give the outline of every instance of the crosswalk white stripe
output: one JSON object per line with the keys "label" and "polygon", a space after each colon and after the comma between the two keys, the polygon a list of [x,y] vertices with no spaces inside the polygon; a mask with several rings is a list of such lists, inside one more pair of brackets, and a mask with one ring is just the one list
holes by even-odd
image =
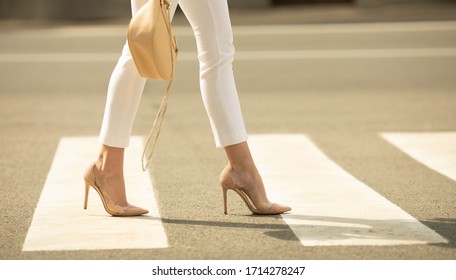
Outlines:
{"label": "crosswalk white stripe", "polygon": [[139,157],[143,145],[141,137],[131,137],[130,146],[125,153],[125,178],[127,186],[127,194],[130,202],[148,209],[150,214],[140,217],[112,217],[105,212],[100,199],[95,191],[91,188],[89,196],[88,210],[83,210],[84,185],[83,180],[83,173],[90,162],[97,154],[99,145],[96,137],[75,137],[61,139],[39,201],[23,247],[23,251],[72,250],[119,249],[139,248],[143,249],[168,247],[167,237],[161,222],[149,173],[141,171]]}
{"label": "crosswalk white stripe", "polygon": [[402,151],[428,167],[456,181],[456,132],[418,132],[416,133],[382,133],[381,136]]}
{"label": "crosswalk white stripe", "polygon": [[442,243],[448,243],[445,239],[435,232],[424,225],[394,204],[351,175],[331,160],[305,135],[279,135],[251,135],[250,144],[255,160],[262,175],[271,200],[289,205],[293,208],[292,213],[281,215],[304,246],[363,245],[388,245]]}

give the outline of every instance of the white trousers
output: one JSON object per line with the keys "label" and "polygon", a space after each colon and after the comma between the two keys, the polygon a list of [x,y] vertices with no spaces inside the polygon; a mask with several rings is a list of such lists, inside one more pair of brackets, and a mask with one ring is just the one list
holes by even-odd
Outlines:
{"label": "white trousers", "polygon": [[[171,10],[173,16],[178,3],[191,25],[196,38],[200,71],[200,87],[203,101],[209,118],[215,141],[216,147],[223,147],[247,141],[247,134],[244,123],[239,102],[233,74],[232,65],[234,52],[232,31],[228,8],[227,0],[173,0]],[[140,76],[134,64],[127,41],[110,79],[104,116],[99,138],[102,143],[108,146],[124,148],[128,146],[134,121],[146,80]],[[147,0],[131,0],[133,16]]]}

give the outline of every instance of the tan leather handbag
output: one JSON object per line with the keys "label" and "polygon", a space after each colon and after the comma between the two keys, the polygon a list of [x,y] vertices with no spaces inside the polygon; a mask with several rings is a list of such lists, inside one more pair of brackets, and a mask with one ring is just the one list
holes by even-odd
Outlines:
{"label": "tan leather handbag", "polygon": [[[154,121],[146,142],[144,150],[141,158],[142,168],[145,172],[148,166],[156,145],[168,103],[169,93],[172,83],[178,50],[177,43],[172,31],[170,13],[170,4],[168,0],[150,0],[142,6],[131,20],[128,29],[127,37],[130,50],[137,69],[142,77],[154,80],[169,80],[168,86],[165,93],[158,112]],[[154,140],[151,147],[151,151],[146,155],[147,149],[152,138]],[[153,138],[156,126],[157,130]]]}
{"label": "tan leather handbag", "polygon": [[128,44],[136,66],[141,76],[153,80],[172,80],[174,64],[177,53],[177,46],[175,37],[173,36],[170,19],[170,3],[166,0],[151,0],[142,6],[131,20],[128,30]]}

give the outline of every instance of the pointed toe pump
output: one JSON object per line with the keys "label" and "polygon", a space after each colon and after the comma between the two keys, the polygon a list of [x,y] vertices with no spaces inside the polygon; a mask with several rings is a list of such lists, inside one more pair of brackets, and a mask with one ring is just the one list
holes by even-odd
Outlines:
{"label": "pointed toe pump", "polygon": [[222,183],[221,185],[222,189],[224,205],[224,214],[227,214],[227,191],[230,189],[236,192],[242,199],[246,205],[253,214],[262,215],[274,215],[281,214],[292,210],[290,207],[284,205],[268,202],[270,201],[264,202],[254,202],[253,195],[248,193],[246,189],[240,186],[236,185],[231,186]]}
{"label": "pointed toe pump", "polygon": [[232,190],[238,194],[252,213],[259,215],[274,215],[281,214],[292,210],[287,206],[270,202],[266,199],[267,200],[262,202],[259,195],[240,185],[235,183],[232,178],[221,180],[221,185],[223,197],[224,207],[224,214],[227,214],[227,191]]}
{"label": "pointed toe pump", "polygon": [[95,163],[92,163],[85,172],[84,176],[85,186],[84,209],[87,209],[88,195],[91,186],[97,192],[100,197],[106,212],[113,216],[138,216],[143,215],[148,213],[148,210],[129,204],[125,206],[116,205],[106,192],[101,191],[105,186],[100,186],[96,179],[95,172],[96,174],[95,168],[96,169]]}

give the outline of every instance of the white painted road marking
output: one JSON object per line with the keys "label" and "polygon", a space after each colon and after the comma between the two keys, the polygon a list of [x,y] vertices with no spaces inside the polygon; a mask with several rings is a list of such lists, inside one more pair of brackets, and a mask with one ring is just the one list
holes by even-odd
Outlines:
{"label": "white painted road marking", "polygon": [[142,151],[142,137],[132,137],[125,155],[125,176],[128,198],[131,203],[148,209],[150,214],[140,217],[112,217],[105,212],[100,198],[94,189],[90,190],[87,210],[83,209],[84,186],[83,175],[85,169],[97,155],[99,144],[95,137],[77,137],[73,138],[62,138],[58,147],[23,247],[23,251],[66,250],[130,249],[135,248],[143,249],[168,247],[167,238],[159,214],[149,173],[141,171],[139,159]]}
{"label": "white painted road marking", "polygon": [[382,133],[381,136],[406,154],[430,168],[456,181],[456,132],[420,132],[416,133]]}
{"label": "white painted road marking", "polygon": [[[352,176],[328,158],[305,135],[252,135],[250,138],[251,148],[272,200],[293,206],[293,213],[282,216],[304,246],[360,245],[388,245],[442,243],[448,243],[445,239]],[[83,210],[84,185],[82,175],[85,168],[97,153],[98,145],[96,138],[88,137],[62,138],[57,151],[23,247],[23,251],[66,250],[130,249],[164,248],[168,246],[167,238],[160,219],[154,195],[149,173],[140,171],[138,158],[142,147],[141,137],[131,137],[131,147],[127,150],[125,170],[129,199],[132,203],[149,208],[150,214],[144,217],[122,218],[111,217],[106,213],[96,192],[91,190],[88,210]]]}
{"label": "white painted road marking", "polygon": [[443,243],[448,243],[444,238],[380,195],[363,183],[345,171],[322,152],[305,135],[280,135],[251,135],[250,144],[255,160],[262,175],[271,200],[289,205],[293,208],[292,213],[281,215],[304,246],[365,245],[389,245]]}
{"label": "white painted road marking", "polygon": [[[324,50],[281,50],[263,51],[259,50],[251,51],[236,51],[235,58],[236,61],[259,61],[282,60],[297,60],[320,59],[368,59],[391,58],[450,57],[456,57],[456,48],[392,48],[390,49],[346,49]],[[115,62],[119,57],[121,53],[0,53],[0,63],[64,63],[68,62],[81,63],[108,62]],[[180,52],[178,61],[197,61],[197,53],[191,52]]]}

